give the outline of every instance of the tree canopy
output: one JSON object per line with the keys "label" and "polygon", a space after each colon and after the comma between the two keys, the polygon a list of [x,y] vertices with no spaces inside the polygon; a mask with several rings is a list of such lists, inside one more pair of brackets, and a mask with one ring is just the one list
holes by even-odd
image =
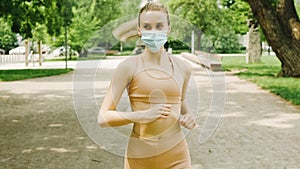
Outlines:
{"label": "tree canopy", "polygon": [[[231,52],[238,52],[240,46],[239,46],[237,34],[245,34],[247,31],[247,21],[249,10],[249,5],[243,2],[238,5],[231,3],[225,0],[223,1],[190,0],[190,1],[181,0],[173,0],[168,3],[172,13],[182,18],[187,19],[191,23],[200,29],[211,41],[216,52],[220,53]],[[198,32],[197,34],[198,36],[197,48],[201,50],[201,38],[202,34]]]}
{"label": "tree canopy", "polygon": [[8,50],[12,48],[16,45],[17,41],[16,35],[11,31],[11,25],[2,18],[0,18],[0,24],[2,28],[1,30],[0,28],[0,48],[6,50]]}
{"label": "tree canopy", "polygon": [[[247,23],[249,19],[257,19],[268,42],[272,47],[274,51],[282,62],[283,68],[282,75],[293,76],[297,76],[300,74],[290,72],[299,72],[299,66],[293,62],[298,62],[299,49],[300,25],[299,20],[300,2],[291,0],[260,0],[256,1],[248,0],[218,0],[214,1],[200,0],[160,0],[170,9],[170,13],[183,19],[194,25],[201,31],[196,32],[198,49],[206,45],[201,44],[201,39],[204,35],[212,42],[213,52],[238,52],[240,48],[238,40],[237,34],[245,34],[248,30]],[[140,0],[124,1],[126,0],[25,0],[0,0],[0,23],[3,28],[0,33],[4,35],[0,38],[2,48],[8,49],[15,45],[16,39],[14,33],[18,33],[25,38],[32,38],[50,43],[55,46],[60,46],[64,44],[64,39],[62,34],[64,26],[68,26],[69,38],[68,44],[79,52],[91,36],[103,36],[99,30],[105,25],[118,23],[110,21],[133,14],[137,16]],[[180,34],[175,29],[174,33]],[[187,36],[181,38],[190,38]]]}

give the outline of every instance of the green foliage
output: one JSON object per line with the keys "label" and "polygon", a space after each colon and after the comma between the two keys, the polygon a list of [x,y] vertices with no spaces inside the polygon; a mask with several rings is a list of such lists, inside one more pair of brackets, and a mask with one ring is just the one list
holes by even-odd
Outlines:
{"label": "green foliage", "polygon": [[239,70],[238,76],[244,79],[248,80],[257,84],[263,88],[282,97],[283,98],[297,105],[300,105],[300,89],[299,87],[300,79],[295,78],[277,77],[277,75],[281,69],[281,65],[279,60],[274,56],[263,56],[261,59],[261,63],[245,64],[245,57],[224,57],[222,60],[222,65],[226,71]]}
{"label": "green foliage", "polygon": [[[51,42],[53,46],[60,46],[64,45],[63,27],[68,25],[68,44],[79,53],[83,46],[90,47],[90,46],[99,45],[109,48],[115,45],[116,39],[110,35],[112,30],[119,24],[137,16],[140,4],[140,0],[124,1],[126,0],[80,0],[76,1],[72,0],[27,0],[25,1],[17,0],[12,2],[8,2],[8,7],[10,3],[12,10],[8,10],[6,16],[12,21],[15,32],[27,32],[26,37],[33,37],[34,40],[41,40],[44,42]],[[236,0],[235,3],[228,3],[226,7],[222,7],[214,1],[198,0],[185,1],[183,0],[174,0],[170,1],[164,0],[162,2],[173,11],[174,16],[179,16],[182,18],[175,17],[171,17],[172,27],[170,41],[180,40],[188,46],[190,46],[191,32],[191,24],[196,25],[198,30],[200,29],[204,34],[197,38],[201,40],[202,45],[197,47],[207,48],[216,47],[215,52],[231,52],[235,51],[239,48],[235,33],[239,33],[244,32],[245,25],[245,16],[247,16],[245,4],[242,0]],[[241,16],[239,11],[245,12]],[[6,12],[1,11],[0,15]],[[56,40],[52,41],[51,37]]]}
{"label": "green foliage", "polygon": [[36,40],[44,42],[42,43],[47,43],[49,41],[50,37],[48,33],[47,34],[47,29],[45,24],[43,24],[37,23],[33,30],[33,38]]}
{"label": "green foliage", "polygon": [[223,7],[222,9],[229,19],[231,25],[235,33],[240,34],[246,34],[248,31],[248,27],[247,22],[249,18],[252,18],[251,10],[249,4],[243,0],[222,0],[221,3]]}
{"label": "green foliage", "polygon": [[46,21],[45,24],[47,28],[47,32],[48,32],[50,36],[56,36],[60,35],[62,31],[61,32],[62,23],[63,25],[62,20],[60,15],[58,15],[59,8],[56,5],[55,1],[53,1],[48,4],[47,15],[48,16]]}
{"label": "green foliage", "polygon": [[[245,30],[239,30],[242,29],[246,29],[247,25],[243,27],[239,28],[234,27],[239,23],[233,18],[239,19],[238,18],[239,13],[234,16],[228,12],[228,7],[225,7],[215,1],[197,0],[186,1],[184,0],[173,0],[168,3],[172,13],[179,16],[184,19],[187,19],[190,23],[194,25],[204,33],[206,38],[203,38],[204,34],[197,34],[196,41],[199,43],[195,46],[197,50],[201,50],[215,52],[228,53],[238,51],[239,47],[240,48],[237,36],[235,35],[238,33],[245,32]],[[231,7],[237,8],[237,9],[241,8],[246,4],[238,5],[231,4]],[[208,43],[202,39],[207,39],[211,41],[211,43]],[[244,23],[246,25],[246,19]]]}
{"label": "green foliage", "polygon": [[16,35],[11,31],[10,27],[9,23],[8,23],[2,18],[0,18],[0,27],[1,25],[0,34],[0,48],[1,48],[7,51],[8,50],[14,47],[14,45],[15,47],[17,42]]}
{"label": "green foliage", "polygon": [[121,8],[120,3],[121,5],[122,0],[105,0],[99,1],[95,0],[94,6],[91,6],[93,12],[93,16],[99,19],[100,19],[100,23],[101,24],[97,25],[101,27],[107,24],[109,22],[121,16]]}
{"label": "green foliage", "polygon": [[[75,16],[74,17],[72,21],[73,21],[69,28],[69,42],[68,42],[72,49],[73,49],[79,52],[86,42],[90,36],[92,36],[95,31],[97,30],[100,20],[94,17],[93,17],[92,13],[90,13],[86,11],[81,8],[76,9],[75,7],[74,12]],[[64,41],[64,40],[65,39],[61,38],[61,42]]]}
{"label": "green foliage", "polygon": [[[171,27],[171,32],[168,38],[169,46],[173,48],[187,48],[191,47],[191,37],[192,31],[194,31],[196,32],[197,30],[190,22],[175,15],[171,14],[170,13]],[[174,44],[171,43],[175,42],[174,43]],[[185,46],[187,47],[184,47]]]}
{"label": "green foliage", "polygon": [[189,50],[189,46],[186,46],[188,45],[182,42],[183,41],[175,40],[169,40],[168,42],[168,46],[172,48],[172,50]]}
{"label": "green foliage", "polygon": [[237,35],[232,31],[230,30],[223,32],[221,32],[222,30],[219,32],[224,34],[221,35],[223,36],[213,36],[217,39],[214,40],[214,49],[215,49],[214,53],[238,53],[240,49],[240,46]]}
{"label": "green foliage", "polygon": [[299,18],[300,16],[300,1],[297,2],[297,0],[295,2],[295,6],[298,16]]}
{"label": "green foliage", "polygon": [[[71,47],[73,49],[79,52],[81,51],[83,47],[88,48],[92,46],[97,46],[101,44],[96,44],[99,39],[103,43],[109,38],[106,34],[111,34],[112,28],[108,28],[109,33],[103,31],[103,26],[110,24],[111,21],[121,16],[121,7],[119,4],[123,1],[119,0],[115,1],[116,0],[104,0],[100,1],[96,0],[78,0],[73,8],[74,17],[72,19],[72,23],[68,28],[68,43]],[[64,44],[64,35],[59,35],[61,36],[57,36],[55,43],[54,41],[54,46],[60,46]]]}
{"label": "green foliage", "polygon": [[139,6],[141,2],[141,0],[132,0],[128,1],[124,0],[120,3],[121,16],[137,15],[139,11]]}
{"label": "green foliage", "polygon": [[11,0],[1,0],[0,3],[0,10],[1,8],[0,13],[0,17],[7,16],[7,14],[11,12],[11,9],[13,5],[13,1]]}
{"label": "green foliage", "polygon": [[174,0],[169,2],[169,6],[171,10],[171,13],[177,15],[182,18],[187,19],[194,25],[198,27],[201,30],[205,32],[209,30],[215,25],[216,25],[217,19],[219,15],[219,10],[215,1],[197,0],[192,0],[188,1],[182,0]]}
{"label": "green foliage", "polygon": [[12,2],[11,11],[7,11],[6,16],[11,19],[13,23],[12,28],[13,32],[20,33],[26,38],[30,38],[34,35],[32,35],[32,30],[36,25],[36,23],[42,23],[45,19],[45,14],[44,9],[45,11],[45,6],[43,6],[43,1],[39,0],[31,0],[25,1],[17,0]]}
{"label": "green foliage", "polygon": [[35,78],[49,76],[64,74],[72,71],[74,69],[21,69],[19,70],[0,70],[0,81],[11,81],[22,80],[31,78]]}
{"label": "green foliage", "polygon": [[6,10],[1,10],[0,15],[1,16],[6,18],[12,22],[12,31],[16,33],[20,33],[24,38],[31,38],[33,35],[33,31],[38,24],[43,25],[45,24],[48,29],[47,30],[50,35],[58,35],[61,33],[60,30],[61,26],[70,25],[73,16],[72,7],[75,6],[75,2],[72,0],[29,0],[23,1],[25,0],[19,0],[9,1],[5,0],[5,2],[1,1],[0,6],[4,7]]}
{"label": "green foliage", "polygon": [[46,24],[48,32],[51,36],[58,36],[62,34],[62,28],[70,26],[72,22],[72,17],[73,19],[74,15],[72,8],[77,5],[76,4],[74,0],[58,0],[54,1],[51,1],[48,3],[48,7],[49,11],[47,11],[46,20]]}
{"label": "green foliage", "polygon": [[56,3],[56,4],[60,18],[62,21],[62,26],[64,27],[68,26],[72,23],[72,19],[74,15],[72,10],[72,6],[73,7],[76,5],[74,1],[72,0],[57,0]]}

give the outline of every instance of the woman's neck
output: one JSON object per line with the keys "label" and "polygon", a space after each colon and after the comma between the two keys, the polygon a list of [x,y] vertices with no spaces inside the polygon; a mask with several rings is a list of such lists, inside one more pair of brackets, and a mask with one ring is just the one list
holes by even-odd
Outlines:
{"label": "woman's neck", "polygon": [[150,50],[146,48],[144,52],[144,56],[146,60],[153,63],[154,64],[160,65],[161,61],[161,56],[164,55],[164,49],[162,48],[156,53],[151,52]]}

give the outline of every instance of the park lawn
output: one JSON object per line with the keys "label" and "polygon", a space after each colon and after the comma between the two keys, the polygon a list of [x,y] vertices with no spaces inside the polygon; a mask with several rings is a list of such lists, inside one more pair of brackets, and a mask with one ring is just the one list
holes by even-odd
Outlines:
{"label": "park lawn", "polygon": [[72,69],[22,69],[18,70],[0,70],[0,81],[11,81],[22,80],[31,78],[35,78],[49,76],[64,74],[70,72],[74,70]]}
{"label": "park lawn", "polygon": [[245,57],[224,57],[222,60],[222,65],[225,71],[237,71],[236,75],[237,75],[241,78],[255,83],[259,86],[293,103],[293,104],[300,105],[300,78],[278,77],[277,76],[281,69],[281,64],[276,56],[262,56],[260,63],[256,63],[248,64],[245,63]]}

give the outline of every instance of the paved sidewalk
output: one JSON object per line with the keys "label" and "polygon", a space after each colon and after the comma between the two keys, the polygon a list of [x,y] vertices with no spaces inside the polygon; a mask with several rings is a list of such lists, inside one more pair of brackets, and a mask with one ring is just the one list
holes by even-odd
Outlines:
{"label": "paved sidewalk", "polygon": [[[32,63],[31,61],[26,67],[25,63],[17,62],[19,63],[0,63],[0,70],[17,69],[39,69],[56,68],[64,68],[66,67],[66,63],[63,61],[53,61],[49,62],[51,61],[47,62],[43,62],[41,67],[40,65],[39,67],[39,63],[37,62]],[[67,64],[68,68],[75,68],[76,62],[77,61],[68,61]]]}
{"label": "paved sidewalk", "polygon": [[[125,58],[120,58],[97,61],[86,61],[74,62],[69,62],[69,67],[75,68],[74,72],[63,75],[41,78],[10,82],[0,82],[0,168],[62,168],[66,169],[77,168],[89,168],[118,169],[123,167],[123,157],[110,151],[119,144],[114,144],[117,137],[116,133],[111,133],[109,138],[102,134],[100,139],[108,141],[99,146],[94,141],[99,138],[95,138],[90,134],[101,129],[94,126],[97,112],[94,107],[89,107],[90,102],[100,105],[107,88],[114,68]],[[235,76],[218,72],[211,72],[191,62],[187,61],[193,68],[193,74],[187,98],[194,112],[198,114],[198,127],[187,134],[193,165],[192,169],[211,169],[220,168],[224,169],[259,168],[281,169],[286,168],[300,168],[300,148],[299,144],[300,138],[300,107],[292,105],[279,97]],[[45,62],[42,67],[47,68],[59,67],[64,68],[64,62]],[[218,87],[214,86],[214,77],[225,80],[226,88],[222,92],[222,86]],[[20,64],[0,65],[0,69],[12,69],[24,67]],[[81,91],[85,92],[86,100],[81,100],[76,93]],[[225,105],[224,112],[211,113],[215,110],[220,110]],[[93,83],[86,83],[90,78],[94,78]],[[128,107],[125,102],[121,102],[121,107]],[[204,128],[211,129],[205,133],[201,133]],[[209,117],[213,117],[215,121],[208,122]],[[206,136],[207,140],[201,141],[200,137]],[[208,137],[207,133],[212,133],[212,137]],[[79,114],[80,110],[87,114]],[[116,131],[123,132],[122,128]],[[217,125],[216,131],[212,129]],[[221,99],[224,95],[226,100]],[[87,103],[81,105],[76,103]]]}
{"label": "paved sidewalk", "polygon": [[[28,66],[24,65],[26,64],[22,62],[12,63],[0,63],[0,70],[19,69],[47,69],[56,68],[60,68],[64,69],[66,66],[66,62],[64,61],[51,61],[51,60],[42,63],[42,66],[39,66],[39,64],[37,61],[33,62],[29,62]],[[107,60],[121,60],[126,58],[128,56],[107,56]],[[75,69],[77,62],[77,61],[67,61],[67,67]],[[99,62],[101,62],[101,60],[96,61]],[[85,60],[87,61],[89,61],[90,60]],[[85,61],[83,60],[81,60],[81,61]]]}

